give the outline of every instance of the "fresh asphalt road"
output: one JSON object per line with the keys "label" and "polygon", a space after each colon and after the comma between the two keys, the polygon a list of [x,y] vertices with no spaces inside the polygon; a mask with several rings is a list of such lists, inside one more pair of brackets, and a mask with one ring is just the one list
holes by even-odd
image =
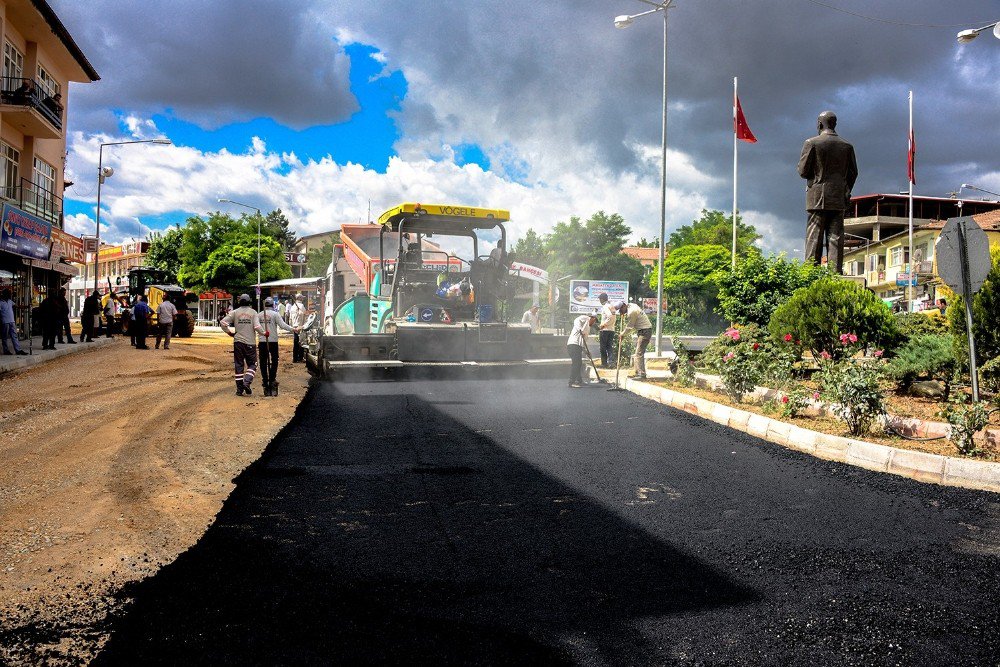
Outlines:
{"label": "fresh asphalt road", "polygon": [[237,487],[204,537],[173,564],[126,592],[135,602],[113,625],[101,664],[428,664],[997,664],[1000,654],[1000,496],[923,484],[814,459],[627,394],[597,388],[567,389],[563,380],[505,380],[318,383],[289,427],[237,481]]}

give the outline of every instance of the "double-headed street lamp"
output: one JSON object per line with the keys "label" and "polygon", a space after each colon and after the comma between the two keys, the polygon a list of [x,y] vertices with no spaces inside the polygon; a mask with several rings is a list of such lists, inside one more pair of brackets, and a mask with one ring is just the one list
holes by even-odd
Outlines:
{"label": "double-headed street lamp", "polygon": [[963,30],[957,34],[957,41],[964,44],[972,41],[982,32],[992,29],[994,36],[1000,39],[1000,21],[998,21],[980,28]]}
{"label": "double-headed street lamp", "polygon": [[662,323],[663,305],[663,267],[665,255],[665,221],[666,199],[666,153],[667,119],[667,27],[668,9],[674,6],[674,0],[664,0],[657,2],[650,0],[638,0],[654,8],[636,15],[620,15],[615,17],[614,22],[615,27],[624,29],[630,26],[636,18],[662,12],[663,20],[663,74],[662,97],[661,167],[661,208],[658,275],[655,353],[658,358],[661,354]]}
{"label": "double-headed street lamp", "polygon": [[218,203],[228,203],[253,210],[257,213],[257,284],[256,288],[257,304],[257,309],[262,311],[261,300],[261,286],[261,221],[263,217],[261,210],[257,207],[244,203],[225,198],[219,198]]}
{"label": "double-headed street lamp", "polygon": [[100,241],[101,187],[107,177],[110,177],[114,172],[111,167],[103,168],[103,149],[107,146],[148,143],[166,145],[172,144],[171,140],[164,138],[140,140],[101,143],[99,150],[99,165],[98,172],[99,178],[97,192],[96,225],[96,230],[97,250],[94,254],[94,291],[98,291],[98,277]]}

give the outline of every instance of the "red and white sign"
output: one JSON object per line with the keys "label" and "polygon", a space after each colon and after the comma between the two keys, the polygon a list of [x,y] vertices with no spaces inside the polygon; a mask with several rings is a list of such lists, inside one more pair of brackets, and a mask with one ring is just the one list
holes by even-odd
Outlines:
{"label": "red and white sign", "polygon": [[78,263],[84,263],[84,240],[53,227],[52,232],[52,240],[53,244],[51,258],[52,261],[57,262],[61,259],[71,262]]}
{"label": "red and white sign", "polygon": [[512,262],[510,270],[511,275],[515,275],[524,278],[538,282],[549,282],[549,276],[548,272],[537,267],[517,262]]}

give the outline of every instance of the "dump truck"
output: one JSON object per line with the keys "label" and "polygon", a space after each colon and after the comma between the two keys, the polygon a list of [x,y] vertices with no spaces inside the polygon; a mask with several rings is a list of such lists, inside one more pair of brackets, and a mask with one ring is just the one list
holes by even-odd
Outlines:
{"label": "dump truck", "polygon": [[322,288],[322,309],[304,327],[309,368],[326,377],[352,370],[447,366],[455,367],[558,366],[566,365],[565,337],[531,332],[529,326],[521,323],[521,312],[512,313],[514,285],[504,223],[509,221],[509,211],[466,206],[404,203],[383,213],[376,224],[343,225]]}
{"label": "dump truck", "polygon": [[[101,301],[102,314],[112,294],[116,299],[126,295],[129,307],[133,306],[141,295],[145,295],[149,306],[153,312],[153,325],[157,324],[157,308],[165,300],[171,301],[178,311],[174,321],[173,337],[189,337],[194,333],[196,315],[194,311],[198,302],[198,295],[179,286],[165,283],[166,271],[152,267],[141,266],[129,269],[127,290],[105,294]],[[116,322],[107,323],[112,329],[127,334],[131,323],[130,318],[119,316]]]}

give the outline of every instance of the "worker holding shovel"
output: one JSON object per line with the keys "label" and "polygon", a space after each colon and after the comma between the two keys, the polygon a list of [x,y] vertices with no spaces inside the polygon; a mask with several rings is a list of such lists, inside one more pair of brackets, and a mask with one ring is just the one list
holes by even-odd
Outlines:
{"label": "worker holding shovel", "polygon": [[569,384],[570,388],[578,388],[584,385],[582,376],[583,364],[583,352],[587,345],[587,337],[592,326],[597,322],[598,314],[593,313],[589,315],[582,315],[575,319],[572,330],[567,342],[567,350],[572,363]]}

